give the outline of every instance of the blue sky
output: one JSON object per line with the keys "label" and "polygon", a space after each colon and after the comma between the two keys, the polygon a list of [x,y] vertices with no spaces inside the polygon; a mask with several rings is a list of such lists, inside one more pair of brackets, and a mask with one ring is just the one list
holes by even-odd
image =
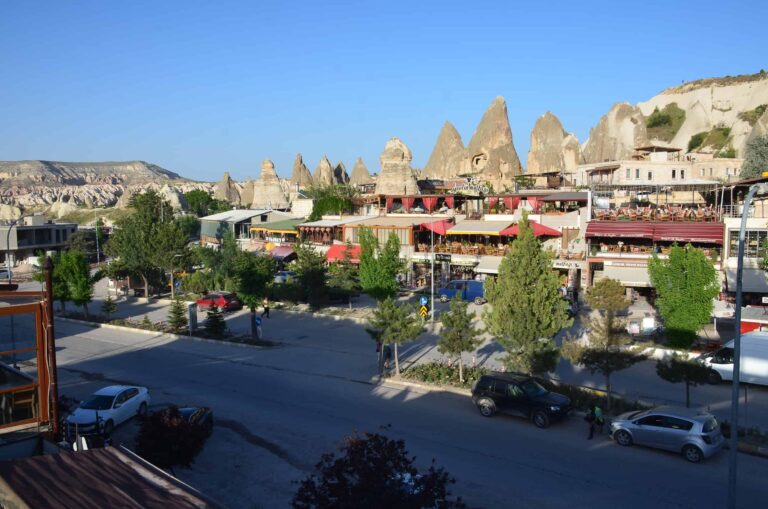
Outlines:
{"label": "blue sky", "polygon": [[389,137],[398,136],[414,151],[414,167],[424,167],[444,120],[452,121],[467,144],[484,110],[497,95],[506,97],[515,144],[524,165],[535,118],[550,109],[583,142],[593,126],[614,102],[646,100],[666,87],[697,78],[768,71],[767,3],[759,1],[642,1],[441,2],[423,1],[352,2],[152,1],[31,1],[0,4],[0,160],[40,159],[74,161],[146,160],[197,180],[217,180],[226,169],[237,179],[258,175],[262,159],[273,159],[280,174],[289,177],[293,159],[299,151],[312,172],[323,155],[346,164],[349,171],[359,155],[372,173],[379,170],[378,157]]}

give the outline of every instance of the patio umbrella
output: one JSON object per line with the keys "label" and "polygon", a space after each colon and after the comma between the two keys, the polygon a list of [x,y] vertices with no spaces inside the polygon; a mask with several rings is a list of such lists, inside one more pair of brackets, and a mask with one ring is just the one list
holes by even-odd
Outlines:
{"label": "patio umbrella", "polygon": [[[544,226],[537,222],[531,220],[529,223],[535,237],[548,236],[562,236],[561,232],[552,228]],[[516,224],[499,232],[499,235],[506,236],[518,236],[518,225]]]}

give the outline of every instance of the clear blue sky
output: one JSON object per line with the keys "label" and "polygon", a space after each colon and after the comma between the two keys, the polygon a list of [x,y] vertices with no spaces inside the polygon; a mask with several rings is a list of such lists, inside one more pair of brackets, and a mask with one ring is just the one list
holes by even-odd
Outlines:
{"label": "clear blue sky", "polygon": [[345,2],[165,1],[3,1],[0,11],[0,160],[36,159],[86,161],[143,159],[198,180],[217,180],[226,169],[237,179],[258,175],[261,160],[273,159],[281,176],[289,176],[293,159],[299,151],[312,172],[324,153],[334,162],[344,161],[349,171],[359,155],[372,173],[379,170],[378,157],[389,137],[399,136],[413,150],[415,167],[424,167],[444,120],[452,121],[467,144],[484,110],[498,94],[506,98],[517,151],[525,165],[531,130],[538,116],[550,109],[583,143],[590,129],[615,101],[644,101],[669,86],[704,77],[751,73],[768,67],[767,4],[763,1],[610,1],[472,2],[428,1]]}

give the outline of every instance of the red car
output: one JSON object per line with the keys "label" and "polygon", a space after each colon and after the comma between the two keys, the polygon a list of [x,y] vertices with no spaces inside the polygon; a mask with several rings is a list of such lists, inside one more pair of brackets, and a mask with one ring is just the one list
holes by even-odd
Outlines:
{"label": "red car", "polygon": [[221,312],[228,311],[238,310],[243,308],[243,303],[238,298],[236,294],[228,292],[219,292],[215,293],[211,293],[196,301],[197,306],[200,311],[206,310],[212,307],[217,307]]}

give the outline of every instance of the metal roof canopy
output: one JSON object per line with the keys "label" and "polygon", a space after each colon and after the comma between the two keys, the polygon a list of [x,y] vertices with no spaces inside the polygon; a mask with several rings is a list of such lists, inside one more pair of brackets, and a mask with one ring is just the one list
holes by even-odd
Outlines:
{"label": "metal roof canopy", "polygon": [[201,221],[213,221],[234,222],[238,222],[250,219],[258,215],[261,215],[266,213],[277,212],[271,209],[237,209],[218,213],[200,218]]}
{"label": "metal roof canopy", "polygon": [[491,235],[496,236],[500,235],[500,232],[510,226],[513,223],[505,221],[491,221],[465,220],[457,223],[454,227],[447,231],[446,235]]}

